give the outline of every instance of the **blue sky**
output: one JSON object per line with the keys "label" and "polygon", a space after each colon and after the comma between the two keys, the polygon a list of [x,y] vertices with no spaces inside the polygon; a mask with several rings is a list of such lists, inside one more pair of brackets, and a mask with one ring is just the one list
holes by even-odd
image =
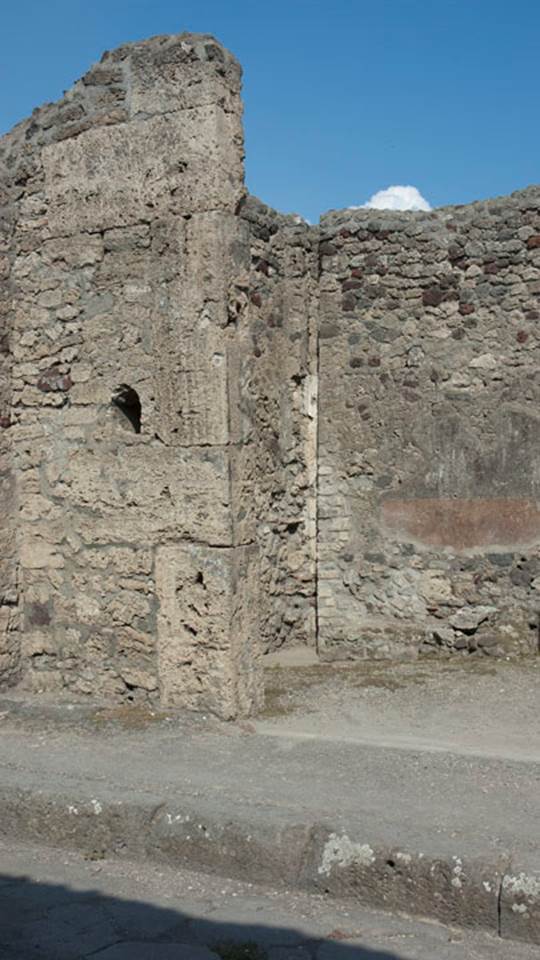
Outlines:
{"label": "blue sky", "polygon": [[364,203],[372,194],[393,184],[414,184],[434,207],[506,193],[540,180],[540,0],[265,0],[26,0],[18,3],[6,0],[1,13],[0,58],[0,131],[4,132],[44,101],[57,99],[107,48],[155,34],[187,30],[214,33],[243,63],[248,188],[277,209],[298,212],[313,221],[326,209]]}

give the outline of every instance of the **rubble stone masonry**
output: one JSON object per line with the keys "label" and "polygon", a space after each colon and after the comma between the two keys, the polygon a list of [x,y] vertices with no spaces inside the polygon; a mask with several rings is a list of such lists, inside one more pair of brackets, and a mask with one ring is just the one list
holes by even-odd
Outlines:
{"label": "rubble stone masonry", "polygon": [[362,210],[328,214],[322,221],[319,346],[319,643],[324,656],[417,656],[419,651],[535,652],[538,648],[540,601],[540,435],[538,327],[540,319],[540,189],[534,187],[511,197],[426,213],[400,214]]}
{"label": "rubble stone masonry", "polygon": [[537,327],[540,317],[540,188],[533,187],[507,198],[422,214],[351,210],[329,213],[317,227],[268,209],[244,190],[239,66],[233,57],[210,36],[184,34],[127,45],[105,56],[57,103],[42,107],[0,141],[0,682],[38,691],[65,691],[115,700],[157,700],[232,717],[257,711],[261,704],[263,655],[284,645],[312,645],[323,659],[531,653],[538,650],[540,599],[540,430]]}

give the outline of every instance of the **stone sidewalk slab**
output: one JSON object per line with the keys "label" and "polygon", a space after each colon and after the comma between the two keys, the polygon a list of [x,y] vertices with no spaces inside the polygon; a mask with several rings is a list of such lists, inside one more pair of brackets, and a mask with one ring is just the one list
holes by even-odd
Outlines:
{"label": "stone sidewalk slab", "polygon": [[218,873],[223,876],[332,895],[392,911],[402,911],[465,926],[481,927],[515,939],[540,943],[539,764],[501,758],[311,738],[259,733],[249,724],[224,724],[207,717],[132,714],[126,729],[126,714],[91,710],[75,704],[26,708],[4,697],[0,710],[3,715],[0,739],[0,836],[73,848],[90,858],[127,857]]}
{"label": "stone sidewalk slab", "polygon": [[[185,870],[180,867],[115,859],[91,861],[72,851],[0,841],[0,951],[1,960],[122,960],[203,959],[206,950],[224,960],[463,960],[532,960],[539,954],[536,945],[506,941],[482,931],[474,931],[372,910],[352,902],[286,888],[278,889]],[[82,951],[91,928],[98,950]],[[46,943],[43,938],[44,925],[49,933]]]}

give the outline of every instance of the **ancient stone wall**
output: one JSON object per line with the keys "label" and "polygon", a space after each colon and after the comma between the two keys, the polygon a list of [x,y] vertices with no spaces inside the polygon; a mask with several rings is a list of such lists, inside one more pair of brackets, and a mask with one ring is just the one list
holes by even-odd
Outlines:
{"label": "ancient stone wall", "polygon": [[46,106],[2,141],[3,161],[13,182],[19,185],[10,248],[13,339],[10,422],[20,510],[18,517],[19,598],[25,619],[21,653],[25,685],[38,690],[65,689],[107,697],[148,696],[231,715],[252,709],[260,697],[252,619],[257,609],[242,599],[244,590],[252,597],[252,545],[237,538],[231,506],[231,450],[238,441],[232,409],[238,392],[231,378],[236,362],[234,305],[228,297],[244,253],[235,211],[244,194],[239,66],[212,38],[183,36],[127,46],[105,56],[58,104]]}
{"label": "ancient stone wall", "polygon": [[529,651],[537,648],[540,604],[540,513],[538,508],[540,447],[538,324],[540,284],[540,189],[534,188],[507,198],[423,214],[349,210],[324,217],[321,225],[319,404],[319,643],[324,656],[415,656],[419,650]]}
{"label": "ancient stone wall", "polygon": [[260,586],[260,636],[264,653],[285,645],[316,644],[315,584],[316,580],[316,444],[317,440],[316,353],[318,290],[318,229],[309,228],[298,217],[278,215],[250,196],[242,206],[241,217],[249,227],[250,255],[249,297],[240,375],[240,404],[248,426],[241,452],[243,481],[249,485],[236,501],[240,511],[251,511],[253,535],[258,544]]}
{"label": "ancient stone wall", "polygon": [[0,678],[4,683],[11,684],[19,678],[21,669],[17,575],[18,571],[16,535],[18,510],[12,447],[12,355],[11,351],[12,341],[13,311],[11,275],[12,259],[11,252],[16,210],[15,200],[21,188],[13,180],[6,166],[0,161]]}
{"label": "ancient stone wall", "polygon": [[504,199],[426,214],[344,210],[324,217],[319,228],[277,213],[245,193],[239,65],[212,37],[186,34],[127,45],[105,56],[58,104],[45,105],[0,141],[0,683],[114,699],[157,700],[231,716],[256,710],[262,701],[261,655],[287,645],[315,646],[323,658],[416,656],[421,652],[531,652],[539,646],[540,562],[538,363],[536,325],[539,319],[540,191],[536,187]]}

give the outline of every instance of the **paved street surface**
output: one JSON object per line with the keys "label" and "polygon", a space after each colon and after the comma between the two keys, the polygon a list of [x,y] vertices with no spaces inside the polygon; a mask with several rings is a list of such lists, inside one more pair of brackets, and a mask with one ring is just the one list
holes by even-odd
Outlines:
{"label": "paved street surface", "polygon": [[[538,660],[523,665],[479,663],[435,669],[429,664],[342,669],[315,666],[270,668],[266,714],[252,722],[222,723],[209,716],[165,712],[138,705],[119,707],[11,693],[0,698],[0,839],[62,847],[89,858],[114,858],[186,868],[279,888],[354,899],[368,908],[380,908],[499,933],[506,939],[540,943],[540,912]],[[137,886],[125,896],[139,896]]]}
{"label": "paved street surface", "polygon": [[88,860],[67,851],[0,843],[0,960],[135,960],[295,960],[521,960],[538,959],[538,947],[499,940],[488,935],[370,911],[319,896],[299,895],[155,865],[105,860]]}

